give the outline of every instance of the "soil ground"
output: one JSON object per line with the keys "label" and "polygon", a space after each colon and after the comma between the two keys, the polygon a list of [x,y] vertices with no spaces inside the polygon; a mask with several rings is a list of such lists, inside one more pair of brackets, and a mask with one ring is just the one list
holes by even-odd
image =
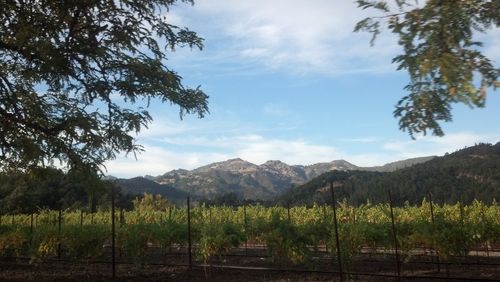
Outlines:
{"label": "soil ground", "polygon": [[[211,267],[203,267],[199,261],[190,270],[187,264],[187,256],[180,254],[169,254],[158,257],[152,254],[146,264],[135,263],[121,259],[116,266],[116,281],[275,281],[340,281],[337,271],[337,267],[329,260],[322,259],[306,267],[318,272],[299,271],[307,266],[282,266],[285,270],[268,269],[276,266],[269,263],[264,257],[239,255],[224,257],[214,260]],[[37,264],[30,263],[28,259],[12,259],[2,258],[0,262],[0,281],[112,281],[112,266],[108,261],[83,263],[66,260],[52,260]],[[464,281],[473,281],[483,279],[495,281],[500,281],[500,258],[494,257],[469,257],[467,261],[459,263],[448,264],[441,262],[439,273],[435,258],[426,256],[412,262],[402,263],[401,275],[406,277],[401,281],[453,281],[445,278],[460,278]],[[377,276],[351,275],[345,280],[354,281],[397,281],[395,277],[389,277],[396,274],[394,258],[389,256],[377,257],[365,257],[358,258],[349,265],[345,266],[344,271],[355,273],[368,273],[388,276]]]}

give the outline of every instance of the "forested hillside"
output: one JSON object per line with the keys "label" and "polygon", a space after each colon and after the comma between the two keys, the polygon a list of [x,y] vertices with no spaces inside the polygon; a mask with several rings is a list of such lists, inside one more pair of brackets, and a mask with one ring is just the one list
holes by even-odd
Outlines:
{"label": "forested hillside", "polygon": [[169,185],[161,184],[155,182],[146,178],[142,177],[136,177],[129,179],[117,179],[116,183],[122,193],[128,195],[137,195],[141,196],[145,193],[155,195],[161,195],[162,197],[167,199],[171,202],[178,204],[184,204],[188,195],[188,193],[174,188]]}
{"label": "forested hillside", "polygon": [[495,145],[487,144],[481,144],[463,149],[441,157],[437,157],[427,162],[419,164],[392,172],[346,171],[334,171],[326,173],[305,184],[289,190],[280,197],[280,201],[294,204],[303,203],[321,202],[331,198],[328,189],[329,183],[333,182],[338,199],[344,199],[353,204],[363,204],[368,200],[372,202],[388,202],[387,190],[391,191],[395,203],[402,204],[406,201],[413,203],[420,203],[424,197],[428,198],[431,192],[433,200],[439,203],[455,203],[459,201],[469,204],[474,198],[490,204],[494,199],[500,199],[500,142]]}
{"label": "forested hillside", "polygon": [[[25,213],[34,212],[41,209],[76,209],[95,210],[100,207],[109,208],[111,196],[110,197],[111,188],[110,183],[103,181],[95,174],[79,171],[71,171],[66,173],[61,170],[53,168],[38,168],[22,173],[0,173],[0,212],[4,214],[7,213]],[[121,193],[120,188],[115,188],[115,195],[117,207],[132,208],[132,199],[136,196]]]}

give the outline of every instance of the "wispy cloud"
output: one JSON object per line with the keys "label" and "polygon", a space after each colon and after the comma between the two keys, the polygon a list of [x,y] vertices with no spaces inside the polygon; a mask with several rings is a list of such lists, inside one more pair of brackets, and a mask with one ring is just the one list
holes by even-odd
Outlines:
{"label": "wispy cloud", "polygon": [[235,152],[240,157],[251,161],[255,163],[263,163],[268,160],[280,160],[290,164],[311,164],[319,162],[325,162],[337,159],[340,155],[338,151],[335,147],[322,145],[312,144],[306,141],[298,139],[294,140],[276,139],[268,139],[258,136],[258,138],[251,138],[242,143]]}
{"label": "wispy cloud", "polygon": [[289,108],[282,104],[273,103],[269,103],[264,105],[264,109],[263,110],[265,114],[277,117],[284,117],[290,115],[292,112]]}
{"label": "wispy cloud", "polygon": [[177,135],[187,133],[191,131],[196,130],[196,128],[186,123],[171,120],[166,118],[162,118],[158,117],[152,123],[148,125],[148,128],[143,130],[140,134],[140,139],[144,138],[146,139]]}
{"label": "wispy cloud", "polygon": [[[247,1],[199,0],[193,8],[174,10],[174,19],[183,18],[185,23],[191,26],[206,38],[206,49],[203,56],[197,59],[211,60],[212,64],[204,66],[211,67],[228,68],[228,73],[238,73],[237,65],[255,68],[264,66],[270,70],[280,70],[297,74],[319,74],[335,75],[357,73],[394,71],[390,61],[399,49],[397,41],[389,32],[380,36],[374,48],[369,46],[370,34],[352,32],[357,21],[367,16],[367,12],[357,8],[353,1],[331,1],[323,0],[315,1],[299,0],[291,2],[285,0],[267,1],[263,0]],[[252,71],[247,68],[241,71]]]}
{"label": "wispy cloud", "polygon": [[181,152],[164,148],[164,147],[155,146],[144,144],[146,151],[137,155],[137,160],[130,156],[121,156],[114,160],[107,162],[106,166],[108,174],[118,177],[128,178],[136,176],[153,175],[159,175],[171,170],[181,168],[189,169],[201,166],[208,163],[228,159],[230,155],[219,153],[207,152],[209,153],[199,152]]}
{"label": "wispy cloud", "polygon": [[339,141],[344,142],[363,143],[371,143],[378,142],[382,139],[375,137],[363,137],[359,138],[343,138],[339,139]]}
{"label": "wispy cloud", "polygon": [[395,141],[386,142],[383,146],[384,149],[390,153],[401,158],[409,158],[433,155],[442,155],[447,152],[450,153],[478,143],[495,143],[500,141],[500,134],[480,134],[472,132],[457,132],[453,133],[449,133],[442,137],[428,136],[424,137],[420,137],[415,140]]}
{"label": "wispy cloud", "polygon": [[477,33],[475,39],[484,43],[484,54],[492,60],[493,60],[495,65],[500,64],[500,28],[493,28],[488,30],[484,33]]}

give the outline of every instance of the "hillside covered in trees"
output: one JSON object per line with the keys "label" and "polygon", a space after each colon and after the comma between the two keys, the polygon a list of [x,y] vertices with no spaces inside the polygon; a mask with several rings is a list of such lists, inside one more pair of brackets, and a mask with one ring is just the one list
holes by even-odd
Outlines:
{"label": "hillside covered in trees", "polygon": [[[37,168],[24,173],[20,172],[16,173],[0,173],[0,211],[2,214],[9,213],[27,213],[34,212],[41,209],[82,209],[94,211],[100,207],[107,208],[110,206],[111,196],[111,187],[110,183],[87,171],[71,171],[66,173],[59,169],[51,168]],[[132,208],[132,201],[135,196],[122,193],[118,186],[115,190],[115,196],[117,207]]]}
{"label": "hillside covered in trees", "polygon": [[431,193],[434,201],[440,203],[454,203],[458,202],[469,203],[475,199],[490,203],[500,198],[500,142],[495,145],[487,144],[480,144],[438,157],[426,162],[391,172],[351,171],[333,171],[325,173],[303,185],[290,189],[280,196],[279,201],[283,203],[298,204],[309,204],[313,202],[323,202],[330,199],[329,182],[333,183],[337,199],[346,199],[349,203],[357,205],[368,202],[388,202],[388,190],[391,191],[394,202],[400,205],[407,201],[414,204],[419,203]]}

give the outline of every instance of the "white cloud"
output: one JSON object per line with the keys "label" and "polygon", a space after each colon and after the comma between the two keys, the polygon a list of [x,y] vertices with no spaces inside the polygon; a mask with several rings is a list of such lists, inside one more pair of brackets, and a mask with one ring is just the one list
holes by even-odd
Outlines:
{"label": "white cloud", "polygon": [[115,160],[110,161],[106,163],[107,174],[117,177],[129,178],[129,177],[149,175],[159,175],[171,170],[180,168],[189,169],[195,168],[203,165],[209,163],[226,159],[231,156],[222,153],[182,152],[166,149],[161,147],[144,144],[146,151],[137,155],[137,160],[132,156],[121,156]]}
{"label": "white cloud", "polygon": [[193,127],[184,122],[174,121],[164,118],[159,117],[155,117],[154,122],[150,123],[147,129],[142,130],[140,134],[140,138],[158,138],[168,136],[183,134],[197,129]]}
{"label": "white cloud", "polygon": [[[277,69],[299,74],[309,73],[338,74],[369,72],[385,72],[395,70],[390,61],[399,49],[396,38],[390,33],[382,34],[373,48],[369,44],[371,35],[364,33],[353,33],[354,26],[360,20],[367,16],[369,12],[358,9],[353,1],[338,1],[318,0],[314,1],[300,0],[291,1],[283,0],[268,1],[264,0],[245,1],[197,0],[195,6],[175,12],[180,13],[175,17],[183,17],[188,25],[205,37],[208,53],[204,53],[205,59],[209,56],[215,57],[219,63],[223,60],[232,62],[231,69],[235,60],[246,66],[256,63],[272,69]],[[214,45],[220,45],[214,53],[210,51]]]}
{"label": "white cloud", "polygon": [[[297,74],[317,74],[338,75],[368,73],[394,72],[397,67],[391,64],[392,58],[401,52],[396,36],[386,30],[378,38],[372,48],[369,43],[372,35],[365,32],[354,33],[353,29],[358,21],[368,16],[377,16],[381,14],[371,9],[363,10],[357,7],[354,1],[306,0],[278,0],[268,1],[264,0],[242,1],[212,0],[197,0],[195,6],[183,5],[171,10],[168,15],[174,23],[182,26],[187,25],[205,38],[205,51],[198,53],[193,53],[188,50],[179,49],[173,57],[182,58],[196,73],[201,69],[210,69],[213,76],[222,73],[226,75],[251,74],[262,71],[262,65],[271,70],[282,70]],[[500,59],[499,36],[500,28],[490,30],[485,34],[476,33],[476,37],[485,43],[484,53],[498,63]],[[394,2],[390,0],[389,4],[395,8]],[[415,5],[423,5],[425,0]]]}
{"label": "white cloud", "polygon": [[487,32],[487,33],[481,36],[484,38],[480,38],[485,42],[485,50],[484,52],[487,57],[494,61],[493,65],[499,66],[500,64],[500,28],[495,28],[495,29]]}
{"label": "white cloud", "polygon": [[364,143],[371,143],[380,141],[380,138],[374,137],[363,137],[359,138],[344,138],[340,139],[340,141],[345,142]]}
{"label": "white cloud", "polygon": [[263,110],[265,114],[277,117],[283,117],[287,116],[291,114],[291,110],[286,107],[286,106],[282,104],[270,103],[269,103],[264,105],[264,109]]}
{"label": "white cloud", "polygon": [[442,137],[428,136],[424,137],[420,137],[415,140],[407,141],[398,141],[386,142],[383,147],[392,154],[401,158],[409,158],[433,155],[442,155],[448,152],[449,153],[471,146],[477,143],[497,143],[500,139],[500,134],[481,134],[470,132],[457,132],[455,133],[449,133]]}
{"label": "white cloud", "polygon": [[266,162],[268,160],[280,160],[289,164],[302,164],[306,165],[321,162],[326,162],[331,161],[340,157],[340,155],[336,148],[329,146],[311,144],[303,140],[262,139],[242,144],[243,146],[236,151],[236,154],[242,158],[258,164]]}
{"label": "white cloud", "polygon": [[241,55],[244,57],[253,58],[257,58],[261,57],[266,56],[269,54],[269,50],[265,48],[248,48],[241,51]]}

